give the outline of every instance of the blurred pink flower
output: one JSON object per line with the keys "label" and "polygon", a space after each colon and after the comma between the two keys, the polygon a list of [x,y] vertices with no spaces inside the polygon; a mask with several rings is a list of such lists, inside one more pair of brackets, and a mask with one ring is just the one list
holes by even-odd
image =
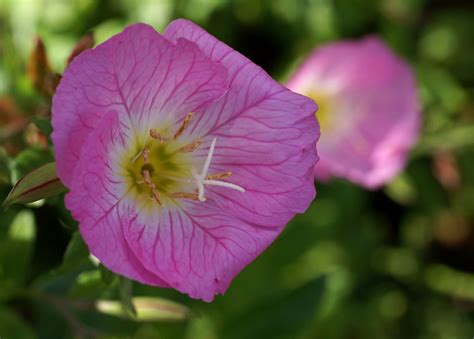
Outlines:
{"label": "blurred pink flower", "polygon": [[332,176],[342,177],[370,189],[377,188],[391,179],[403,169],[410,149],[416,141],[419,133],[420,117],[418,96],[414,77],[408,65],[393,54],[382,41],[374,37],[369,37],[358,41],[345,41],[332,43],[315,50],[291,78],[287,85],[289,89],[311,97],[318,103],[319,109],[316,115],[321,125],[321,138],[318,144],[319,161],[315,168],[316,179],[325,180]]}
{"label": "blurred pink flower", "polygon": [[169,25],[164,36],[145,24],[134,24],[94,49],[86,51],[75,58],[64,74],[53,100],[53,139],[59,177],[70,190],[66,198],[66,205],[79,224],[81,233],[93,255],[112,271],[147,284],[173,288],[209,302],[218,293],[223,293],[240,270],[257,257],[278,235],[295,213],[303,213],[315,196],[312,170],[317,160],[315,144],[319,136],[319,130],[314,114],[316,106],[312,100],[288,90],[273,80],[260,68],[189,21],[177,20]]}

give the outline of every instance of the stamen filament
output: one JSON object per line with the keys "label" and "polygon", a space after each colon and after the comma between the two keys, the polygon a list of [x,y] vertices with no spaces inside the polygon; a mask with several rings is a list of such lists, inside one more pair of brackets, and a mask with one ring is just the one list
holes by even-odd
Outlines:
{"label": "stamen filament", "polygon": [[133,157],[131,163],[132,161],[132,164],[142,155],[145,149],[148,142],[148,135],[146,135],[143,148]]}
{"label": "stamen filament", "polygon": [[132,165],[142,154],[144,149],[142,149],[133,157],[131,163],[132,161]]}

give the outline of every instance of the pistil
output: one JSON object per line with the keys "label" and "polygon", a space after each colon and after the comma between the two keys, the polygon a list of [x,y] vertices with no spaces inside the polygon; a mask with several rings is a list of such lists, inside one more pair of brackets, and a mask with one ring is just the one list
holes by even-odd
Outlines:
{"label": "pistil", "polygon": [[[135,183],[138,184],[145,184],[151,193],[151,198],[157,202],[160,206],[164,207],[160,193],[165,194],[168,198],[177,199],[188,199],[202,202],[206,201],[205,190],[205,185],[225,187],[241,192],[245,192],[244,188],[235,184],[222,180],[232,176],[232,172],[228,171],[220,172],[212,174],[208,174],[217,141],[216,137],[212,141],[202,170],[199,174],[195,167],[191,167],[191,172],[192,178],[186,179],[180,176],[176,176],[166,168],[166,163],[170,161],[171,157],[183,157],[178,153],[190,153],[196,150],[203,143],[200,137],[187,144],[170,152],[167,157],[162,158],[163,154],[155,152],[161,152],[166,149],[177,139],[184,133],[185,130],[188,126],[194,113],[190,112],[186,116],[178,129],[172,138],[164,137],[158,133],[156,129],[150,129],[147,138],[151,138],[151,144],[149,139],[145,141],[142,149],[132,158],[132,165],[140,158],[142,159],[142,164],[138,163],[135,165],[143,178]],[[163,182],[170,182],[170,180],[176,183],[180,182],[186,186],[195,183],[196,189],[190,192],[183,191],[173,192],[163,186]],[[155,180],[160,184],[158,187],[152,179],[152,175]],[[159,144],[153,144],[156,140]],[[171,162],[170,166],[175,166]]]}
{"label": "pistil", "polygon": [[235,184],[229,183],[228,182],[215,180],[217,178],[225,177],[231,175],[231,172],[223,172],[226,174],[220,173],[208,176],[207,173],[209,169],[216,144],[217,138],[214,138],[211,143],[211,145],[204,165],[202,170],[200,174],[198,174],[196,169],[192,166],[191,171],[192,175],[195,179],[198,190],[198,199],[202,202],[206,201],[206,198],[204,196],[204,185],[218,186],[230,188],[236,190],[240,192],[245,192],[245,189]]}

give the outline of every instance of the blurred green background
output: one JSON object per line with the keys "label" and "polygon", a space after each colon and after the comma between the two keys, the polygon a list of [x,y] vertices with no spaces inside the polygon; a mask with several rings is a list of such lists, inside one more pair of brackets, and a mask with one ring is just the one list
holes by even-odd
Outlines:
{"label": "blurred green background", "polygon": [[[226,294],[209,304],[192,300],[176,292],[139,285],[117,277],[91,261],[60,196],[26,206],[16,205],[0,212],[0,338],[176,338],[199,339],[227,338],[416,339],[465,339],[474,337],[474,5],[473,0],[255,0],[225,1],[211,0],[143,1],[121,0],[97,1],[0,0],[0,200],[4,200],[15,181],[30,170],[53,160],[47,137],[49,131],[50,95],[32,85],[38,70],[38,54],[33,54],[36,35],[43,39],[52,71],[61,73],[74,46],[87,32],[93,32],[97,43],[120,31],[128,24],[139,21],[150,23],[161,32],[173,18],[184,17],[192,20],[260,65],[278,80],[283,81],[310,50],[327,41],[378,34],[415,68],[423,105],[423,132],[405,171],[382,190],[369,192],[341,180],[317,185],[319,195],[306,214],[295,218],[276,242],[236,278]],[[154,297],[150,320],[137,303],[138,317],[134,317],[130,304],[132,296]],[[108,310],[97,305],[97,300],[117,300]],[[170,306],[164,299],[178,303]]]}

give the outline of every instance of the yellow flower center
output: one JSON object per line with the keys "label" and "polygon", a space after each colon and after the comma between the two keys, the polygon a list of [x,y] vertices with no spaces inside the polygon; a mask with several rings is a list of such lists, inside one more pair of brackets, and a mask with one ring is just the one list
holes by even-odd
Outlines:
{"label": "yellow flower center", "polygon": [[[180,199],[189,199],[203,202],[206,201],[204,185],[209,185],[225,187],[244,192],[244,188],[222,180],[231,176],[231,172],[216,173],[208,175],[208,173],[217,139],[212,140],[207,157],[204,162],[200,158],[193,156],[193,152],[202,145],[201,137],[191,140],[182,136],[193,114],[189,113],[183,121],[181,125],[173,135],[168,129],[150,129],[147,134],[140,141],[136,140],[123,154],[121,158],[122,177],[127,191],[139,204],[140,208],[148,210],[167,206],[179,204]],[[197,169],[198,165],[204,166],[199,174]]]}
{"label": "yellow flower center", "polygon": [[325,130],[330,129],[333,122],[331,116],[331,108],[332,104],[329,96],[319,92],[317,93],[311,92],[306,95],[315,101],[318,105],[318,109],[315,113],[315,117],[316,116],[320,125],[320,129],[321,131]]}

